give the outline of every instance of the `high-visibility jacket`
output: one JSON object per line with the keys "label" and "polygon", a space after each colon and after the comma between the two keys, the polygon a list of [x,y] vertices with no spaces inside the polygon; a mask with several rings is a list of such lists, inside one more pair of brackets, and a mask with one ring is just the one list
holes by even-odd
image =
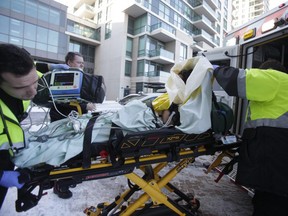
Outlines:
{"label": "high-visibility jacket", "polygon": [[270,70],[252,69],[237,69],[229,67],[223,67],[218,70],[216,69],[214,74],[219,84],[224,86],[224,90],[231,96],[237,96],[249,100],[249,104],[245,128],[254,128],[258,126],[268,126],[282,128],[288,128],[288,98],[287,94],[288,90],[288,74],[269,69]]}
{"label": "high-visibility jacket", "polygon": [[287,167],[288,161],[288,74],[270,69],[265,70],[257,69],[238,69],[231,67],[220,67],[214,70],[214,76],[223,89],[231,96],[236,96],[249,100],[244,130],[242,137],[243,142],[240,148],[239,160],[236,180],[239,184],[260,190],[288,197],[288,171]]}
{"label": "high-visibility jacket", "polygon": [[[14,150],[20,149],[25,147],[25,144],[24,133],[21,127],[19,122],[15,116],[6,104],[0,99],[1,112],[0,125],[0,150],[10,150],[11,155]],[[23,104],[23,110],[25,111],[27,110],[30,103],[30,100],[26,100],[22,102]]]}

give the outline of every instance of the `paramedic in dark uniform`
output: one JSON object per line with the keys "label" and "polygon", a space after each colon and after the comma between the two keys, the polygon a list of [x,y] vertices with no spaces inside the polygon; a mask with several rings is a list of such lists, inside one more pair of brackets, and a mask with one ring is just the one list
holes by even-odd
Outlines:
{"label": "paramedic in dark uniform", "polygon": [[[84,68],[84,61],[83,57],[80,53],[76,52],[68,52],[65,58],[65,63],[67,64],[52,64],[40,63],[36,63],[37,70],[43,73],[56,69],[69,69],[70,67],[82,69],[81,70],[85,69]],[[69,115],[69,113],[73,110],[78,111],[76,106],[73,106],[68,103],[64,103],[60,104],[56,104],[57,111],[54,106],[52,106],[49,113],[50,115],[50,121],[53,122],[64,118]],[[91,111],[95,109],[95,105],[92,103],[83,102],[79,103],[81,110],[82,114],[86,113],[90,110]],[[62,113],[63,115],[59,114]]]}
{"label": "paramedic in dark uniform", "polygon": [[[84,69],[84,61],[83,57],[80,53],[76,52],[68,52],[66,56],[65,57],[65,63],[67,64],[56,64],[36,63],[37,70],[41,71],[42,73],[56,69],[68,69],[73,67],[74,68],[78,68],[82,70]],[[56,109],[53,105],[50,109],[50,121],[53,122],[64,118],[69,115],[69,113],[73,110],[78,111],[77,107],[75,106],[70,105],[70,103],[56,103]],[[59,181],[61,182],[56,182],[53,191],[58,197],[63,199],[67,199],[72,198],[73,194],[69,188],[69,186],[63,185],[63,181]],[[93,103],[81,102],[79,105],[81,109],[82,114],[95,109],[95,105]],[[62,186],[59,185],[62,183]]]}
{"label": "paramedic in dark uniform", "polygon": [[214,72],[217,81],[230,96],[235,96],[249,100],[244,132],[242,136],[243,142],[240,148],[238,168],[236,178],[236,183],[256,190],[252,201],[254,208],[253,216],[288,216],[288,109],[288,75],[286,69],[277,60],[269,60],[261,64],[260,69],[238,69],[230,67],[215,67]]}
{"label": "paramedic in dark uniform", "polygon": [[33,60],[27,51],[12,44],[0,44],[0,115],[1,113],[0,122],[0,209],[4,201],[8,188],[13,187],[21,188],[24,185],[18,181],[19,172],[14,171],[14,165],[11,160],[14,151],[18,148],[24,147],[25,142],[24,133],[20,125],[20,123],[27,115],[26,111],[30,103],[30,100],[37,94],[38,76]]}

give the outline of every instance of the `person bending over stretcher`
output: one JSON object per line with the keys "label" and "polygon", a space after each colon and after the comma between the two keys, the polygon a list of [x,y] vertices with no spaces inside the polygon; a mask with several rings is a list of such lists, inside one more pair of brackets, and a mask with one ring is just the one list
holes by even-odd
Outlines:
{"label": "person bending over stretcher", "polygon": [[24,185],[18,181],[19,172],[14,171],[14,165],[11,159],[16,150],[24,147],[25,143],[22,129],[19,123],[27,117],[26,111],[30,103],[30,100],[37,94],[38,75],[35,68],[34,62],[29,53],[24,49],[11,44],[0,44],[0,116],[1,114],[0,121],[0,209],[4,200],[9,187],[15,187],[20,188]]}

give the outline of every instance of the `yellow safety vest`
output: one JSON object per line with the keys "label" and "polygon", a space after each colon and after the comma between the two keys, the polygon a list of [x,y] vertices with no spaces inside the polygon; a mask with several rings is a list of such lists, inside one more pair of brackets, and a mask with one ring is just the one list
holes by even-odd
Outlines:
{"label": "yellow safety vest", "polygon": [[252,127],[262,126],[282,127],[287,128],[288,114],[288,99],[287,95],[288,91],[288,83],[287,74],[270,69],[259,72],[259,69],[246,69],[246,97],[249,101],[249,107],[247,115],[247,121],[249,121]]}
{"label": "yellow safety vest", "polygon": [[[24,133],[19,123],[19,122],[15,116],[6,104],[1,100],[0,101],[1,110],[0,127],[0,150],[9,150],[11,155],[13,155],[13,151],[20,149],[25,147],[25,144]],[[30,100],[26,100],[24,101],[23,102],[23,106],[24,110],[27,110],[30,103]]]}

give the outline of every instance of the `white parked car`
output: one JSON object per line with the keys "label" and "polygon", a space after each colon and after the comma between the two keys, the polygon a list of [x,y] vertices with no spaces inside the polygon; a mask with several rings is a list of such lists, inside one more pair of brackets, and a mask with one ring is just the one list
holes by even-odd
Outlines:
{"label": "white parked car", "polygon": [[96,110],[92,111],[94,112],[111,111],[116,111],[122,108],[122,104],[121,106],[117,101],[111,100],[104,100],[103,103],[98,103],[94,104],[96,105]]}

